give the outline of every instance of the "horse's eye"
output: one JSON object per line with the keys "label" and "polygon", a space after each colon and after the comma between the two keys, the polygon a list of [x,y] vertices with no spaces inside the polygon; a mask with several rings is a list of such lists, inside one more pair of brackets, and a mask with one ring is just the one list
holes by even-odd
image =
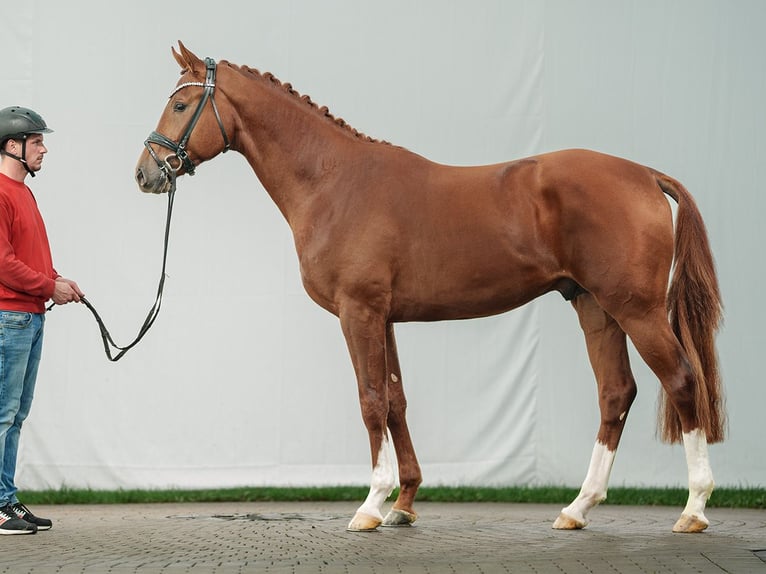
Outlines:
{"label": "horse's eye", "polygon": [[175,102],[173,105],[173,110],[177,112],[183,112],[187,107],[186,103],[180,102]]}

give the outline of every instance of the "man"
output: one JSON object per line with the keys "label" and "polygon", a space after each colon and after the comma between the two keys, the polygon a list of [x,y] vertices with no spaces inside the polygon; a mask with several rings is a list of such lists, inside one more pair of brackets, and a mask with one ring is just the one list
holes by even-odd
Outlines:
{"label": "man", "polygon": [[32,110],[16,106],[0,110],[0,474],[0,534],[32,534],[52,527],[51,520],[35,516],[18,499],[14,481],[20,431],[31,407],[43,340],[45,304],[51,298],[56,305],[79,301],[83,294],[75,282],[60,277],[53,267],[47,232],[32,192],[24,183],[27,175],[34,176],[41,168],[46,149],[43,134],[51,132],[42,117]]}

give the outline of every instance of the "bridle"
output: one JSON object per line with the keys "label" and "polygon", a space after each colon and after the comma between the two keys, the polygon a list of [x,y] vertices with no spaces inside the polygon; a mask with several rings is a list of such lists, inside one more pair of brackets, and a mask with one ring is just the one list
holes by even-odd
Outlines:
{"label": "bridle", "polygon": [[[168,180],[174,181],[176,173],[182,166],[189,175],[193,176],[195,172],[195,166],[186,149],[191,135],[199,119],[208,100],[210,101],[224,141],[223,154],[230,149],[230,142],[221,119],[214,96],[217,63],[211,58],[205,58],[206,72],[205,82],[188,82],[178,85],[170,95],[169,99],[179,91],[184,88],[192,86],[203,87],[204,91],[195,111],[181,139],[177,142],[156,131],[152,132],[145,141],[145,146],[149,153]],[[153,143],[168,149],[173,152],[161,159],[152,147]]]}

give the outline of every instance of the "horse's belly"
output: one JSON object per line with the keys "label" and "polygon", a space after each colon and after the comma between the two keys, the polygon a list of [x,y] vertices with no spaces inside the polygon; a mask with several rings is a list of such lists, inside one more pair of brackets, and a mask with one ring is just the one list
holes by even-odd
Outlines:
{"label": "horse's belly", "polygon": [[538,272],[523,279],[509,274],[501,278],[496,277],[477,280],[457,281],[445,278],[441,281],[424,281],[393,290],[391,306],[391,320],[396,322],[453,320],[482,317],[499,314],[521,306],[550,290],[553,282]]}

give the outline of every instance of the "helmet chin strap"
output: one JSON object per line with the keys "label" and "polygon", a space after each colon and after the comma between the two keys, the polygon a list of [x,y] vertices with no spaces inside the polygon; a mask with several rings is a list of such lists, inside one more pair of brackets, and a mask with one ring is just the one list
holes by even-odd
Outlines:
{"label": "helmet chin strap", "polygon": [[26,135],[21,139],[22,143],[22,152],[20,157],[10,153],[4,150],[0,150],[0,154],[7,156],[20,162],[24,167],[31,177],[35,177],[35,173],[29,166],[25,158],[26,154],[26,143],[27,139]]}

